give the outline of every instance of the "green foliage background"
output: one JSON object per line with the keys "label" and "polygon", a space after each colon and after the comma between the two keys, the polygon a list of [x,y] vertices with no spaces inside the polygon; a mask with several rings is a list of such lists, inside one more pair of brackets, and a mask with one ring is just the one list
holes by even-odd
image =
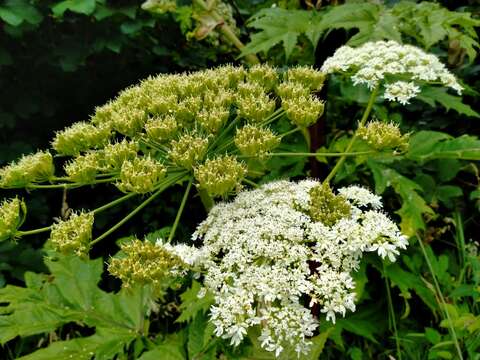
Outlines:
{"label": "green foliage background", "polygon": [[[374,108],[376,118],[397,122],[405,132],[413,132],[408,153],[393,159],[382,156],[349,160],[335,179],[337,183],[363,183],[383,195],[388,212],[395,212],[404,232],[411,236],[410,247],[397,263],[386,265],[368,258],[357,274],[358,310],[333,325],[323,321],[311,358],[342,359],[402,358],[407,359],[480,359],[480,257],[469,250],[473,241],[478,241],[480,201],[480,140],[479,109],[480,67],[477,56],[480,7],[475,1],[408,2],[404,1],[355,1],[339,2],[281,1],[272,9],[272,1],[232,1],[241,39],[248,45],[240,52],[230,45],[214,46],[208,40],[196,40],[185,36],[193,26],[185,12],[151,13],[142,10],[140,1],[75,0],[51,1],[5,0],[0,5],[2,28],[0,52],[0,162],[5,163],[24,153],[47,147],[53,131],[79,120],[87,119],[95,107],[105,103],[122,89],[151,74],[194,70],[242,60],[242,55],[255,54],[262,60],[281,66],[307,63],[318,67],[335,49],[346,43],[357,45],[370,40],[391,39],[417,45],[439,56],[463,82],[466,89],[463,98],[431,88],[424,88],[420,97],[407,107],[377,103]],[[191,280],[179,285],[184,294],[168,294],[160,312],[147,320],[147,295],[141,291],[113,294],[119,284],[104,273],[101,257],[113,254],[117,248],[112,241],[95,250],[91,262],[72,258],[44,262],[41,247],[45,238],[41,236],[0,244],[0,300],[9,305],[1,308],[0,341],[4,358],[48,359],[89,358],[92,351],[98,359],[124,358],[153,359],[193,359],[236,358],[265,359],[265,355],[254,351],[251,343],[235,351],[213,336],[206,314],[209,304],[195,299],[199,284]],[[331,77],[326,92],[328,108],[324,117],[311,130],[313,150],[342,151],[369,95],[363,90]],[[172,222],[181,193],[174,193],[157,201],[138,220],[121,229],[116,237],[151,234],[151,239]],[[29,195],[29,227],[41,226],[61,213],[62,197],[57,192]],[[298,160],[290,167],[290,176],[324,176],[329,163],[320,157],[317,161]],[[70,194],[67,203],[74,209],[110,197],[108,192],[89,189],[80,195]],[[198,201],[192,201],[180,235],[184,240],[204,214]],[[118,213],[112,211],[98,222],[100,227]]]}

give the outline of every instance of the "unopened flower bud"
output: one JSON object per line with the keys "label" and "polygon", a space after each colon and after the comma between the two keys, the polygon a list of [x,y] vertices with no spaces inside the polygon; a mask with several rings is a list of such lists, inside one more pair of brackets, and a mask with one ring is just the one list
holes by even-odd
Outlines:
{"label": "unopened flower bud", "polygon": [[303,97],[308,97],[310,92],[308,88],[299,83],[293,82],[285,82],[281,84],[276,88],[276,93],[280,96],[282,100],[290,100],[294,101],[296,99]]}
{"label": "unopened flower bud", "polygon": [[177,140],[171,141],[170,146],[170,150],[169,155],[173,162],[174,162],[178,165],[187,169],[190,169],[205,157],[206,152],[208,148],[208,139],[193,135],[189,134],[185,134]]}
{"label": "unopened flower bud", "polygon": [[129,160],[133,160],[137,156],[138,148],[138,143],[124,139],[120,142],[116,142],[111,144],[106,145],[103,151],[104,156],[103,161],[107,169],[119,170],[124,162],[124,161]]}
{"label": "unopened flower bud", "polygon": [[344,196],[340,195],[335,195],[328,184],[320,184],[310,189],[310,215],[313,220],[322,223],[327,226],[334,226],[340,219],[349,217],[351,213],[351,207]]}
{"label": "unopened flower bud", "polygon": [[319,91],[322,87],[325,80],[325,74],[322,72],[314,69],[310,67],[303,66],[299,66],[288,70],[286,76],[289,82],[295,82],[301,84],[312,91]]}
{"label": "unopened flower bud", "polygon": [[324,109],[324,102],[313,97],[301,97],[301,98],[282,100],[282,106],[285,110],[287,115],[291,122],[299,127],[305,128],[314,124],[323,113]]}
{"label": "unopened flower bud", "polygon": [[250,121],[254,123],[258,123],[265,119],[274,112],[275,108],[275,101],[271,99],[266,95],[258,97],[251,95],[253,96],[244,96],[238,99],[238,107],[239,115]]}
{"label": "unopened flower bud", "polygon": [[83,184],[88,184],[94,182],[98,173],[102,168],[101,162],[102,158],[100,153],[96,151],[91,151],[83,155],[78,156],[65,164],[64,169],[68,177],[71,181]]}
{"label": "unopened flower bud", "polygon": [[398,148],[404,150],[408,148],[408,140],[409,136],[408,134],[402,135],[402,134],[397,124],[391,123],[386,123],[378,121],[372,121],[363,126],[359,127],[357,130],[357,136],[365,141],[373,148],[377,150]]}
{"label": "unopened flower bud", "polygon": [[200,188],[206,190],[209,195],[214,197],[227,195],[235,189],[240,187],[241,181],[244,177],[247,171],[246,166],[242,163],[238,162],[234,156],[224,156],[214,159],[208,159],[205,163],[198,166],[194,171],[195,178],[197,179]]}
{"label": "unopened flower bud", "polygon": [[120,181],[115,185],[123,192],[147,193],[153,191],[158,182],[166,175],[166,170],[163,164],[149,157],[145,157],[141,158],[137,157],[133,159],[123,162],[120,173]]}
{"label": "unopened flower bud", "polygon": [[272,90],[278,82],[278,74],[275,68],[273,68],[267,65],[261,64],[263,65],[255,65],[248,70],[247,76],[247,80],[261,85],[268,91]]}
{"label": "unopened flower bud", "polygon": [[166,288],[165,284],[174,277],[177,271],[186,265],[181,260],[178,256],[164,248],[148,241],[141,241],[137,239],[121,245],[121,253],[117,256],[111,259],[107,270],[114,276],[120,279],[124,288],[130,288],[137,286],[151,285],[155,291],[161,290]]}
{"label": "unopened flower bud", "polygon": [[77,155],[81,152],[91,149],[96,149],[101,148],[108,143],[111,136],[111,132],[109,128],[104,126],[97,126],[84,122],[78,122],[69,127],[64,130],[57,132],[55,138],[52,143],[54,150],[63,155]]}
{"label": "unopened flower bud", "polygon": [[23,156],[18,162],[14,162],[0,169],[0,187],[7,188],[19,188],[24,187],[31,183],[37,182],[46,181],[53,177],[55,169],[54,168],[52,155],[48,152],[43,152],[41,151],[34,154]]}
{"label": "unopened flower bud", "polygon": [[270,129],[258,127],[253,125],[247,125],[237,130],[234,140],[235,144],[242,154],[248,156],[257,156],[261,158],[268,154],[273,149],[280,144],[280,137],[276,136]]}
{"label": "unopened flower bud", "polygon": [[3,201],[0,206],[0,242],[10,239],[14,239],[18,228],[20,227],[23,222],[26,211],[25,203],[17,198],[12,199]]}
{"label": "unopened flower bud", "polygon": [[179,102],[176,108],[175,113],[175,118],[179,121],[186,124],[191,123],[195,118],[198,112],[200,111],[202,104],[201,98],[197,96],[190,96]]}
{"label": "unopened flower bud", "polygon": [[53,224],[50,237],[50,241],[54,249],[58,252],[64,254],[74,254],[79,256],[83,256],[87,254],[90,248],[90,244],[92,237],[92,230],[94,219],[93,213],[72,213],[67,220],[63,220],[57,223]]}
{"label": "unopened flower bud", "polygon": [[158,117],[154,118],[150,118],[145,125],[145,130],[149,139],[153,141],[161,143],[172,139],[177,133],[179,129],[179,125],[173,116],[168,115],[162,118]]}
{"label": "unopened flower bud", "polygon": [[230,113],[228,109],[219,107],[214,107],[216,108],[205,109],[199,112],[196,119],[199,124],[210,134],[215,134],[221,129],[228,119]]}

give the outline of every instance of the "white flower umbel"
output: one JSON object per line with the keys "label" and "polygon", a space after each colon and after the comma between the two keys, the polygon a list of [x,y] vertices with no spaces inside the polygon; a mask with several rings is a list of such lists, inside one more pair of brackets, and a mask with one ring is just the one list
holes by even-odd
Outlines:
{"label": "white flower umbel", "polygon": [[[381,211],[382,205],[379,197],[364,188],[356,186],[339,189],[338,195],[334,195],[329,188],[316,181],[306,180],[298,183],[282,181],[266,184],[256,190],[241,192],[232,203],[219,203],[211,210],[207,219],[200,224],[193,236],[195,240],[203,240],[203,246],[197,250],[175,249],[177,255],[193,260],[187,261],[201,267],[205,276],[203,294],[208,290],[214,294],[215,302],[210,311],[210,318],[215,327],[216,335],[230,340],[232,345],[240,345],[249,328],[257,325],[260,329],[259,342],[265,350],[274,352],[277,357],[286,348],[293,349],[299,353],[308,353],[310,344],[310,339],[318,325],[317,320],[310,307],[316,304],[327,319],[334,322],[337,314],[344,316],[347,310],[355,311],[355,285],[351,273],[357,269],[363,252],[375,252],[383,258],[388,257],[392,262],[407,243],[407,239],[399,231],[398,227]],[[319,221],[322,217],[328,220],[328,225]]]}
{"label": "white flower umbel", "polygon": [[463,88],[457,80],[439,60],[435,55],[429,54],[414,46],[400,44],[394,41],[379,41],[375,42],[369,42],[357,48],[342,46],[329,58],[323,64],[321,70],[327,73],[341,72],[350,75],[354,85],[365,84],[372,90],[383,82],[385,86],[385,99],[392,101],[397,101],[402,104],[408,104],[409,100],[417,95],[420,91],[419,85],[423,83],[437,83],[451,88],[460,94]]}

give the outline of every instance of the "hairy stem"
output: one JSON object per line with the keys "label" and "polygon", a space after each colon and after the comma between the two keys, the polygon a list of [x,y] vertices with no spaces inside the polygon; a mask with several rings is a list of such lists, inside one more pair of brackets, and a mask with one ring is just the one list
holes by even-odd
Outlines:
{"label": "hairy stem", "polygon": [[51,230],[51,226],[47,226],[49,227],[46,227],[35,229],[24,231],[17,231],[15,235],[24,236],[32,235],[41,233],[46,232]]}
{"label": "hairy stem", "polygon": [[179,209],[178,209],[176,217],[168,238],[167,242],[171,242],[174,236],[180,220],[182,214],[186,204],[192,185],[193,181],[193,176],[189,181],[186,189],[183,196]]}
{"label": "hairy stem", "polygon": [[198,193],[202,202],[203,205],[206,211],[209,212],[215,204],[215,203],[211,196],[205,190],[200,188],[199,190],[198,188]]}
{"label": "hairy stem", "polygon": [[[379,87],[377,85],[373,90],[370,96],[369,101],[361,119],[358,126],[359,127],[363,126],[366,122],[370,114],[377,96]],[[347,156],[342,156],[328,175],[324,181],[326,183],[330,182],[341,167],[345,161]],[[357,133],[355,132],[346,149],[345,148],[345,153],[349,153],[353,146],[357,137]]]}
{"label": "hairy stem", "polygon": [[398,336],[398,332],[393,304],[390,288],[390,284],[386,274],[385,268],[385,264],[383,262],[383,270],[387,294],[388,306],[394,332],[395,341],[396,345],[397,355],[398,360],[402,360],[399,337]]}

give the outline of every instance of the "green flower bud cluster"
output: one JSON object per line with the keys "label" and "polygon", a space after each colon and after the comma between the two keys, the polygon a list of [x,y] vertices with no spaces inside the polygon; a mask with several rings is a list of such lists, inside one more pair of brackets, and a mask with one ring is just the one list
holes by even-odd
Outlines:
{"label": "green flower bud cluster", "polygon": [[195,168],[194,173],[200,189],[204,189],[210,196],[215,197],[224,196],[238,188],[241,181],[245,176],[247,172],[246,166],[242,163],[237,161],[235,157],[231,156],[223,156],[213,159],[209,159],[204,163]]}
{"label": "green flower bud cluster", "polygon": [[133,141],[128,141],[124,138],[122,141],[108,144],[103,150],[103,159],[105,170],[119,170],[122,166],[124,162],[128,160],[132,160],[136,158],[138,154],[139,146],[137,142]]}
{"label": "green flower bud cluster", "polygon": [[173,254],[163,247],[158,246],[153,243],[136,239],[130,242],[122,244],[119,256],[112,258],[109,263],[108,270],[112,275],[120,279],[124,288],[130,288],[136,285],[151,285],[155,291],[165,287],[165,283],[174,276],[176,270],[183,268],[185,265],[178,256]]}
{"label": "green flower bud cluster", "polygon": [[378,121],[371,121],[357,129],[357,136],[367,142],[369,146],[377,150],[389,149],[393,149],[397,148],[405,151],[408,147],[409,134],[402,134],[397,124]]}
{"label": "green flower bud cluster", "polygon": [[314,220],[322,223],[327,226],[334,226],[338,221],[351,215],[351,207],[345,197],[341,195],[335,195],[328,184],[320,184],[314,187],[310,191],[310,217]]}
{"label": "green flower bud cluster", "polygon": [[17,198],[15,198],[8,200],[4,200],[0,206],[0,241],[2,241],[10,239],[14,239],[18,228],[21,226],[24,220],[24,215],[26,212],[26,207],[23,201],[22,201]]}
{"label": "green flower bud cluster", "polygon": [[320,91],[323,86],[325,79],[325,74],[322,72],[316,70],[311,67],[307,67],[299,66],[288,70],[286,77],[288,81],[300,84],[311,91]]}
{"label": "green flower bud cluster", "polygon": [[60,221],[52,225],[52,228],[50,238],[50,242],[55,251],[64,254],[74,254],[80,256],[85,256],[88,252],[90,248],[90,244],[92,237],[92,230],[94,219],[93,213],[72,213],[68,219]]}
{"label": "green flower bud cluster", "polygon": [[210,134],[216,134],[224,125],[227,121],[230,113],[228,109],[220,107],[215,107],[205,111],[205,109],[198,113],[197,121],[201,126],[204,129]]}
{"label": "green flower bud cluster", "polygon": [[176,135],[179,128],[178,123],[174,117],[170,115],[168,115],[163,118],[150,118],[145,125],[145,130],[149,139],[155,142],[161,143],[172,139]]}
{"label": "green flower bud cluster", "polygon": [[267,65],[255,65],[250,68],[247,74],[247,80],[251,82],[259,84],[264,87],[268,91],[273,90],[277,84],[279,80],[279,75],[275,69]]}
{"label": "green flower bud cluster", "polygon": [[64,169],[70,181],[82,184],[89,184],[94,182],[98,173],[99,173],[102,168],[101,162],[103,159],[100,152],[90,151],[86,153],[78,156],[65,164]]}
{"label": "green flower bud cluster", "polygon": [[314,124],[323,113],[324,111],[324,102],[313,97],[312,95],[308,97],[302,97],[298,98],[286,99],[282,101],[282,106],[285,110],[290,120],[296,125],[302,128],[305,128]]}
{"label": "green flower bud cluster", "polygon": [[82,152],[91,149],[104,147],[108,143],[111,135],[111,131],[108,127],[100,126],[98,127],[90,123],[84,122],[78,122],[69,127],[64,130],[58,132],[52,142],[52,146],[54,150],[63,155],[77,155]]}
{"label": "green flower bud cluster", "polygon": [[0,169],[0,187],[5,188],[18,188],[25,187],[30,184],[35,182],[46,181],[53,177],[55,169],[54,168],[52,155],[48,152],[43,152],[41,151],[31,155],[23,156],[18,162],[14,162]]}
{"label": "green flower bud cluster", "polygon": [[241,154],[248,156],[257,156],[261,158],[265,157],[268,153],[280,144],[281,138],[277,136],[268,128],[264,128],[252,125],[247,125],[237,130],[234,140],[236,147],[240,150]]}
{"label": "green flower bud cluster", "polygon": [[197,135],[187,134],[182,135],[178,140],[172,140],[170,144],[170,151],[169,155],[172,161],[179,166],[187,169],[191,169],[198,163],[203,160],[207,151],[209,142],[207,138],[204,138]]}
{"label": "green flower bud cluster", "polygon": [[166,170],[163,164],[149,157],[144,157],[142,158],[138,157],[131,160],[124,161],[120,173],[120,181],[116,185],[122,192],[132,192],[142,194],[153,191],[160,180],[165,177],[167,171]]}

